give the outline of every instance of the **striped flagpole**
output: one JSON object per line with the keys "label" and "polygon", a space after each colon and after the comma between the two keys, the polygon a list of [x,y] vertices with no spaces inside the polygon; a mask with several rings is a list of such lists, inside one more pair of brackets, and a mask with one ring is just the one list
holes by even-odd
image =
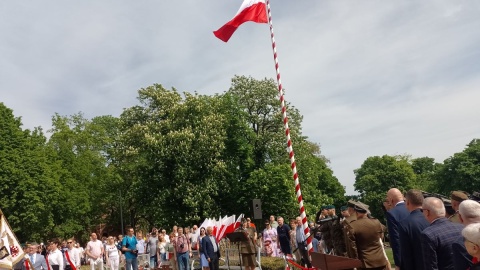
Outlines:
{"label": "striped flagpole", "polygon": [[272,46],[274,59],[277,78],[278,88],[281,105],[282,114],[287,142],[289,157],[290,157],[291,167],[295,184],[295,190],[297,199],[299,204],[300,216],[302,220],[304,232],[307,239],[307,245],[309,253],[313,251],[312,244],[312,238],[307,236],[311,235],[310,234],[310,230],[308,225],[308,221],[306,215],[301,192],[300,184],[297,171],[292,143],[290,136],[290,131],[288,125],[288,120],[285,103],[283,87],[282,86],[277,53],[275,40],[274,36],[272,18],[271,13],[270,4],[269,0],[266,0],[267,10],[271,36]]}

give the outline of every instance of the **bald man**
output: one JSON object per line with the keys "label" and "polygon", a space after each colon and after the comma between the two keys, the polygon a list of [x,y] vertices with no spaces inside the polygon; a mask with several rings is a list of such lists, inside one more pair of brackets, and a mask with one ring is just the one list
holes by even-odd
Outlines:
{"label": "bald man", "polygon": [[[451,222],[445,218],[445,208],[443,203],[440,199],[433,197],[427,197],[423,202],[422,211],[423,209],[423,214],[430,225],[421,232],[421,237],[420,242],[422,249],[422,254],[425,259],[423,262],[424,264],[424,269],[455,269],[452,253],[453,254],[452,245],[459,239],[463,228],[463,225]],[[467,252],[464,246],[462,247],[461,254],[465,255]]]}
{"label": "bald man", "polygon": [[399,232],[399,227],[400,221],[404,219],[409,216],[409,212],[405,204],[403,194],[396,188],[391,188],[387,193],[387,200],[392,208],[386,212],[387,222],[390,243],[393,253],[396,269],[400,269],[401,261],[401,252]]}

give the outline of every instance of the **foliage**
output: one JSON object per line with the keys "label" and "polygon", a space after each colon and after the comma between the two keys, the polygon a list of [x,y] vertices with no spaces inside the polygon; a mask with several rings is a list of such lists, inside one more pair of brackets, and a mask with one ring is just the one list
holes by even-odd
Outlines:
{"label": "foliage", "polygon": [[[170,226],[174,224],[184,225],[201,222],[204,218],[244,213],[248,216],[252,198],[262,198],[265,216],[282,214],[287,218],[298,215],[298,206],[285,141],[281,109],[279,105],[276,83],[270,79],[257,80],[251,77],[235,76],[229,90],[222,94],[210,96],[180,92],[157,84],[138,90],[139,105],[124,109],[120,117],[102,116],[86,119],[82,113],[66,116],[53,114],[49,139],[44,135],[42,129],[22,130],[21,123],[5,105],[0,104],[0,204],[21,241],[43,241],[51,237],[76,237],[81,240],[87,240],[90,231],[98,231],[101,227],[105,233],[119,233],[122,215],[124,224],[148,228],[153,225]],[[328,160],[320,153],[320,146],[301,134],[302,116],[295,107],[287,103],[291,135],[296,155],[296,161],[306,210],[314,214],[322,204],[343,200],[344,189],[328,166]]]}
{"label": "foliage", "polygon": [[360,194],[362,202],[366,203],[370,208],[372,215],[380,219],[383,217],[383,213],[381,209],[381,205],[389,189],[395,187],[403,191],[413,188],[415,183],[415,175],[411,166],[407,159],[403,157],[396,157],[385,155],[381,157],[379,156],[370,157],[365,160],[359,169],[354,170],[356,176],[354,186],[355,188]]}
{"label": "foliage", "polygon": [[462,190],[471,193],[474,191],[480,191],[480,139],[473,139],[462,152],[456,153],[452,156],[446,159],[442,165],[440,165],[438,170],[435,175],[438,189],[437,192],[447,195],[453,190]]}
{"label": "foliage", "polygon": [[283,259],[278,257],[262,257],[261,260],[261,269],[264,270],[284,270],[285,268],[285,263]]}

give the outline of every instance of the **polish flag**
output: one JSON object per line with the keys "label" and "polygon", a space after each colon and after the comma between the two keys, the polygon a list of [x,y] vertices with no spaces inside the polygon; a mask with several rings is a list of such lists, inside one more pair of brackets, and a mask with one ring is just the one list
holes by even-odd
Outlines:
{"label": "polish flag", "polygon": [[239,26],[244,23],[248,21],[252,21],[258,23],[267,23],[268,21],[266,13],[266,7],[265,0],[244,0],[240,8],[234,18],[217,30],[213,32],[215,36],[225,42],[227,42]]}
{"label": "polish flag", "polygon": [[221,230],[220,228],[220,233],[217,238],[218,241],[225,237],[228,232],[227,231],[231,224],[234,224],[236,219],[235,220],[235,215],[231,215],[233,216],[230,216],[225,220],[222,222]]}

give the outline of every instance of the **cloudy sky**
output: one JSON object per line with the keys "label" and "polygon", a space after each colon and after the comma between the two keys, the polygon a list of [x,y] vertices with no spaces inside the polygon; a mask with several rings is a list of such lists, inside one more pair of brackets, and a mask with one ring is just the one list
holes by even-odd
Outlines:
{"label": "cloudy sky", "polygon": [[[283,84],[287,92],[286,99],[297,107],[304,116],[303,131],[312,141],[320,143],[323,154],[331,161],[330,166],[349,194],[354,193],[354,171],[368,156],[381,155],[409,154],[415,157],[431,156],[440,162],[456,152],[460,152],[471,139],[480,137],[480,4],[478,0],[465,1],[438,0],[366,1],[341,0],[329,1],[309,0],[295,1],[277,0],[272,3],[272,13]],[[123,109],[136,104],[137,90],[155,83],[185,91],[207,94],[220,93],[228,89],[233,75],[250,75],[259,79],[275,76],[268,24],[247,23],[240,28],[227,44],[217,39],[211,33],[232,18],[241,4],[241,0],[128,1],[124,0],[38,1],[0,1],[0,102],[13,109],[16,116],[21,116],[25,128],[41,126],[46,130],[51,127],[51,116],[56,112],[62,115],[70,115],[81,111],[89,118],[100,115],[119,115]]]}

